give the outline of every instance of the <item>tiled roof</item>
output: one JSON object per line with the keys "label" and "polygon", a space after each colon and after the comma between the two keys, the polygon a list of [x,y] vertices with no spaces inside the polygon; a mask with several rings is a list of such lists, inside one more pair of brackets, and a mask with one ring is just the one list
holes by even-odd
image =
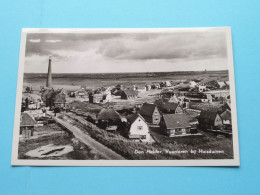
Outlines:
{"label": "tiled roof", "polygon": [[221,115],[220,113],[220,117],[224,120],[231,120],[231,111],[229,110],[224,111]]}
{"label": "tiled roof", "polygon": [[177,108],[179,104],[174,102],[168,102],[162,99],[158,100],[157,101],[156,99],[155,104],[158,105],[161,110],[169,110],[173,111],[177,109],[175,108]]}
{"label": "tiled roof", "polygon": [[25,113],[21,113],[20,126],[20,127],[25,126],[34,126],[36,123],[31,117],[29,114]]}
{"label": "tiled roof", "polygon": [[163,119],[167,128],[168,129],[185,128],[186,128],[190,126],[189,121],[189,117],[185,114],[165,114],[167,115],[163,115]]}
{"label": "tiled roof", "polygon": [[215,111],[216,112],[212,111],[214,112],[206,111],[202,111],[200,114],[199,118],[198,118],[200,122],[208,124],[214,124],[215,119],[217,114],[219,114]]}
{"label": "tiled roof", "polygon": [[132,90],[126,90],[121,93],[125,93],[128,97],[128,95],[132,95],[137,96],[138,95],[138,91]]}
{"label": "tiled roof", "polygon": [[135,113],[132,117],[128,118],[128,120],[130,123],[131,124],[139,117],[145,122],[146,122],[144,118],[138,113]]}
{"label": "tiled roof", "polygon": [[152,116],[156,107],[158,107],[154,104],[144,103],[139,112],[142,116]]}

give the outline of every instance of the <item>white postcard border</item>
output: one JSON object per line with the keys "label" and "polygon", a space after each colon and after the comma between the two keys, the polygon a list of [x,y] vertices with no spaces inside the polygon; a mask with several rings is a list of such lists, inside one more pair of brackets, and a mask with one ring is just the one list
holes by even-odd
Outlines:
{"label": "white postcard border", "polygon": [[[231,28],[229,27],[213,27],[209,28],[126,28],[120,29],[116,28],[94,29],[62,29],[28,28],[22,29],[20,48],[20,52],[18,72],[17,89],[16,97],[15,116],[13,134],[12,156],[11,165],[14,166],[240,166],[239,151],[237,116],[236,102],[234,69],[232,45]],[[230,89],[231,107],[232,113],[233,149],[234,159],[229,159],[187,160],[28,160],[18,159],[19,128],[20,122],[20,114],[22,96],[25,54],[27,33],[109,33],[157,33],[161,32],[166,33],[200,31],[226,31],[227,45],[229,72]]]}

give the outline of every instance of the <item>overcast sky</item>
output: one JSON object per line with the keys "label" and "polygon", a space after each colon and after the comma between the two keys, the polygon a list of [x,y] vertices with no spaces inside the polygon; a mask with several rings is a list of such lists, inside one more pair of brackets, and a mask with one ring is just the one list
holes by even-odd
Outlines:
{"label": "overcast sky", "polygon": [[30,73],[47,73],[48,59],[51,54],[52,57],[52,72],[57,73],[95,73],[100,72],[104,73],[109,72],[153,72],[176,71],[218,70],[228,70],[227,59],[226,36],[225,32],[219,31],[214,32],[210,31],[200,31],[196,32],[153,33],[108,33],[104,34],[76,33],[54,33],[50,34],[44,33],[27,33],[25,67],[25,72]]}

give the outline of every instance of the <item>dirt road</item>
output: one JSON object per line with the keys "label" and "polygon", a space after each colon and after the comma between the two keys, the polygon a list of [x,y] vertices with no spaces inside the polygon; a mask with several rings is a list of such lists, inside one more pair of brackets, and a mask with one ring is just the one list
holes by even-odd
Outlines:
{"label": "dirt road", "polygon": [[103,145],[92,138],[84,133],[78,128],[77,127],[72,125],[67,122],[60,119],[56,117],[54,117],[55,121],[60,124],[67,129],[73,133],[75,137],[88,146],[106,158],[110,160],[124,160],[124,158],[120,155]]}

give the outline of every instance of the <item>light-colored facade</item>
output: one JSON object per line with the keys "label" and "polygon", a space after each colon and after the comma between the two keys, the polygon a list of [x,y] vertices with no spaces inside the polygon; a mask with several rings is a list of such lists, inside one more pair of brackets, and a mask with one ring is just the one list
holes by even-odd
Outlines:
{"label": "light-colored facade", "polygon": [[129,131],[129,138],[132,139],[139,141],[140,140],[144,142],[149,142],[150,140],[150,136],[149,127],[148,125],[143,118],[138,113],[137,115],[131,123]]}

